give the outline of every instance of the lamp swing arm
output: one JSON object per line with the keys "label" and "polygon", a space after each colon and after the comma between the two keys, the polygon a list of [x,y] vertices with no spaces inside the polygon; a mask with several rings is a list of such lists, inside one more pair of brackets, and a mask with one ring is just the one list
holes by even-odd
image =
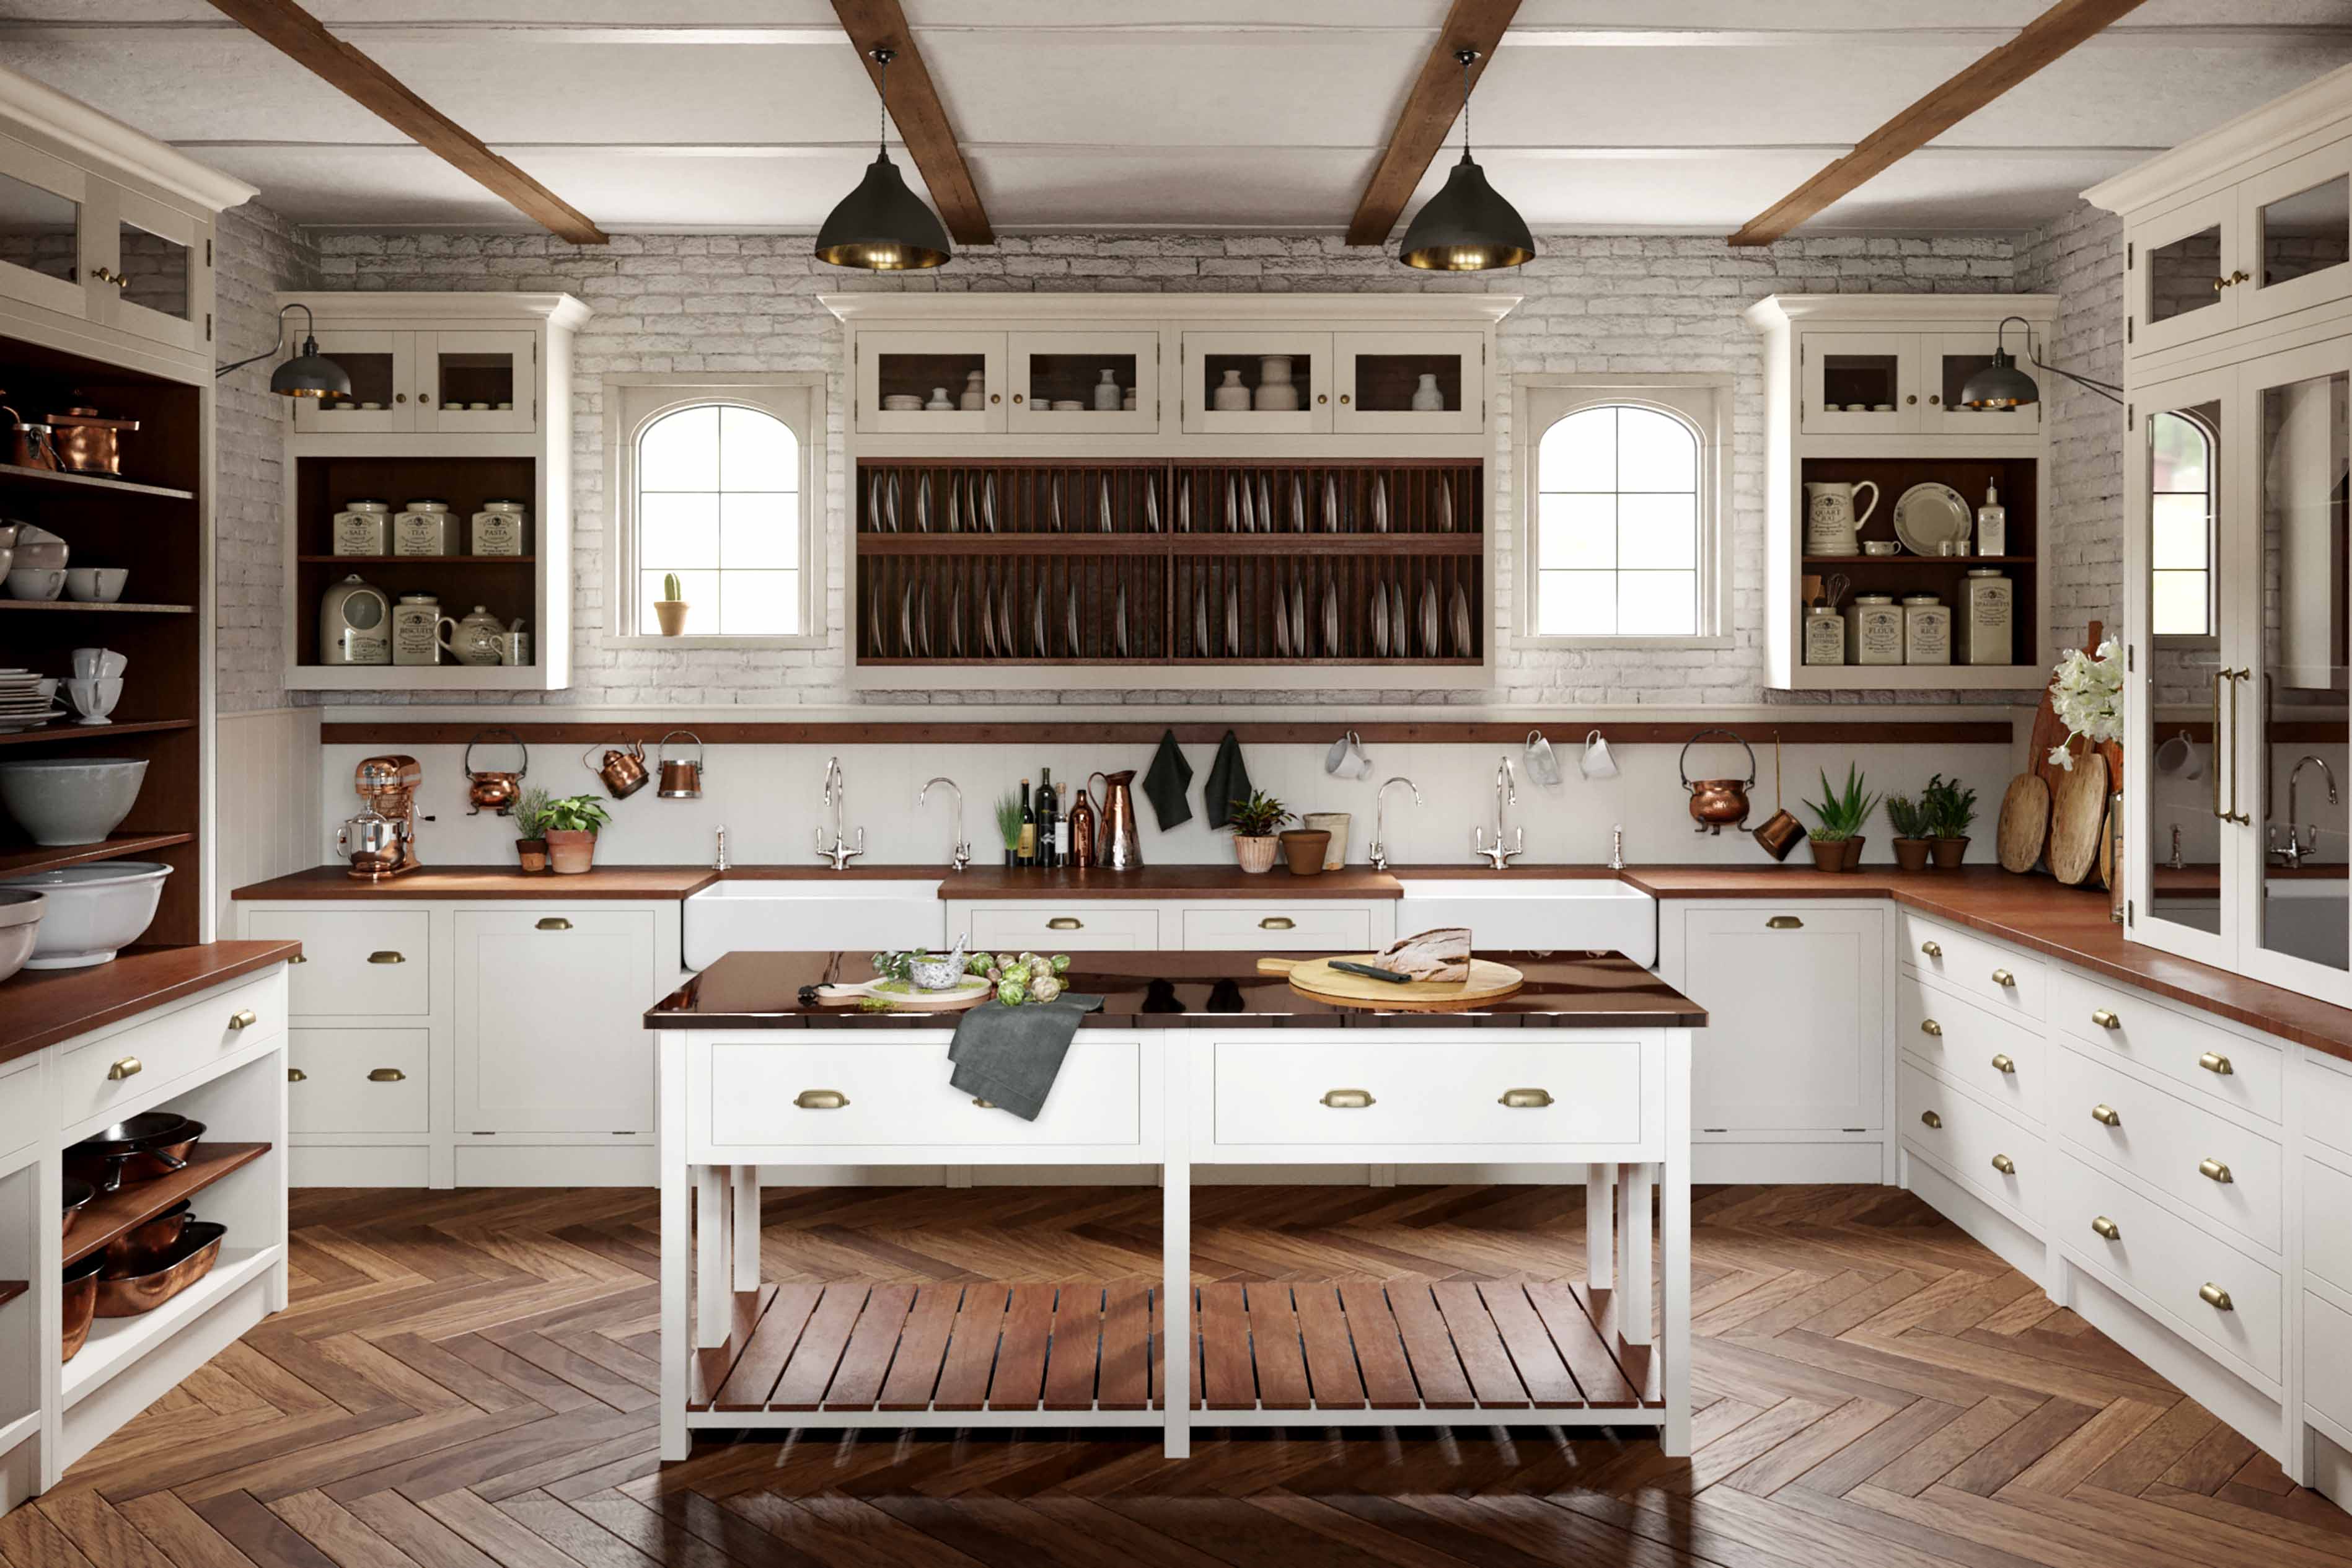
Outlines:
{"label": "lamp swing arm", "polygon": [[2035,344],[2032,322],[2021,316],[2012,315],[2003,319],[1997,329],[1996,356],[2005,353],[2005,329],[2011,321],[2018,322],[2025,331],[2027,362],[2038,371],[2057,375],[2096,393],[2119,405],[2125,401],[2120,386],[2049,363],[2042,358]]}
{"label": "lamp swing arm", "polygon": [[262,353],[239,361],[216,365],[215,372],[216,380],[237,370],[269,358],[278,353],[285,347],[285,319],[287,312],[296,309],[303,310],[306,316],[305,336],[315,338],[315,318],[307,305],[297,302],[281,307],[277,315],[278,334],[270,348]]}

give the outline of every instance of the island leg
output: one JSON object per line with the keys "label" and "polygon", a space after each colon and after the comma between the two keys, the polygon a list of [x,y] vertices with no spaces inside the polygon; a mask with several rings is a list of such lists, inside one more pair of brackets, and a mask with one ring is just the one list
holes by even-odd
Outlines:
{"label": "island leg", "polygon": [[697,1305],[695,1342],[700,1348],[714,1348],[725,1343],[730,1321],[730,1274],[728,1237],[727,1166],[700,1165],[693,1167],[696,1187]]}
{"label": "island leg", "polygon": [[1163,1195],[1163,1273],[1156,1326],[1161,1343],[1162,1386],[1159,1390],[1164,1433],[1164,1458],[1182,1458],[1190,1456],[1192,1348],[1193,1342],[1191,1306],[1191,1195],[1190,1125],[1192,1054],[1189,1041],[1171,1037],[1162,1047],[1161,1068],[1166,1102],[1162,1175]]}
{"label": "island leg", "polygon": [[730,1167],[733,1208],[730,1228],[733,1290],[757,1292],[761,1281],[761,1212],[760,1166],[751,1164]]}
{"label": "island leg", "polygon": [[686,1035],[676,1031],[655,1031],[657,1043],[660,1203],[659,1458],[667,1463],[689,1458],[690,1441],[686,1421],[688,1397],[687,1360],[690,1351],[688,1310],[689,1169],[686,1163]]}
{"label": "island leg", "polygon": [[1660,1226],[1663,1269],[1663,1333],[1664,1422],[1661,1434],[1662,1452],[1668,1457],[1686,1458],[1692,1451],[1691,1322],[1692,1232],[1689,1096],[1691,1066],[1691,1034],[1678,1029],[1667,1035],[1666,1158],[1661,1173]]}
{"label": "island leg", "polygon": [[1618,1206],[1619,1242],[1622,1252],[1618,1296],[1620,1333],[1629,1345],[1649,1345],[1653,1338],[1653,1185],[1656,1165],[1636,1163],[1620,1167]]}
{"label": "island leg", "polygon": [[1586,1202],[1588,1241],[1588,1287],[1597,1289],[1612,1288],[1613,1225],[1612,1212],[1612,1165],[1595,1163],[1587,1166]]}

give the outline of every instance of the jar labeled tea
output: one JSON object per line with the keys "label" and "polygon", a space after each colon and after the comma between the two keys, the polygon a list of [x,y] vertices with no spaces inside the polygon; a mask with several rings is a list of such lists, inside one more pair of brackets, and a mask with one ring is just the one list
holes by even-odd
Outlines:
{"label": "jar labeled tea", "polygon": [[331,553],[341,556],[379,556],[391,553],[390,540],[391,506],[388,502],[377,500],[352,500],[333,516],[331,534]]}
{"label": "jar labeled tea", "polygon": [[394,554],[401,556],[445,556],[451,553],[450,507],[446,501],[430,499],[409,500],[393,521]]}
{"label": "jar labeled tea", "polygon": [[1845,664],[1863,666],[1893,666],[1904,663],[1904,612],[1888,594],[1859,594],[1845,608]]}
{"label": "jar labeled tea", "polygon": [[441,613],[437,597],[427,593],[400,595],[393,613],[393,664],[396,666],[433,666],[441,663],[436,630]]}
{"label": "jar labeled tea", "polygon": [[1951,660],[1951,610],[1934,595],[1907,595],[1902,601],[1905,628],[1905,663],[1911,665],[1948,665]]}
{"label": "jar labeled tea", "polygon": [[1969,665],[2007,665],[2013,662],[2011,648],[2014,609],[2013,584],[1997,569],[1981,568],[1967,571],[1962,586],[1959,621],[1960,661]]}
{"label": "jar labeled tea", "polygon": [[472,514],[470,521],[470,551],[474,555],[515,557],[523,553],[522,544],[526,512],[525,504],[519,500],[497,500],[484,501],[482,509]]}
{"label": "jar labeled tea", "polygon": [[1839,666],[1845,662],[1845,623],[1839,612],[1826,605],[1808,610],[1804,622],[1803,662],[1810,666]]}

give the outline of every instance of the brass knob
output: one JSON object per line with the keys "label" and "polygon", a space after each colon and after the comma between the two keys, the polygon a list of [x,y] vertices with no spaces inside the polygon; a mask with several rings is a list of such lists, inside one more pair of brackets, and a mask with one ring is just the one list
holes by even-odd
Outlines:
{"label": "brass knob", "polygon": [[2230,1184],[2234,1183],[2233,1175],[2227,1164],[2209,1157],[2200,1161],[2198,1167],[2199,1173],[2210,1180],[2221,1184]]}
{"label": "brass knob", "polygon": [[1002,394],[990,394],[990,401],[992,405],[1001,403],[1002,397]]}
{"label": "brass knob", "polygon": [[1928,401],[1931,405],[1937,405],[1940,404],[1940,395],[1930,394]]}
{"label": "brass knob", "polygon": [[1024,395],[1015,393],[1013,396],[1013,400],[1015,405],[1023,405],[1025,401]]}
{"label": "brass knob", "polygon": [[1351,401],[1350,395],[1343,394],[1339,395],[1339,403],[1344,406],[1349,405]]}
{"label": "brass knob", "polygon": [[396,393],[394,398],[395,404],[404,404],[407,400],[407,395],[404,393]]}
{"label": "brass knob", "polygon": [[307,1074],[301,1069],[290,1067],[287,1071],[287,1081],[293,1083],[307,1081]]}
{"label": "brass knob", "polygon": [[2010,1056],[2004,1053],[1997,1053],[1991,1058],[1990,1064],[1995,1070],[2003,1074],[2013,1075],[2016,1070],[2015,1063]]}
{"label": "brass knob", "polygon": [[2116,1030],[2121,1027],[2119,1016],[2110,1009],[2100,1008],[2095,1010],[2091,1016],[2092,1020],[2096,1026],[2108,1030]]}
{"label": "brass knob", "polygon": [[90,276],[102,282],[109,283],[120,289],[126,287],[130,280],[127,276],[110,270],[103,266],[89,269]]}
{"label": "brass knob", "polygon": [[1931,941],[1922,942],[1920,949],[1922,954],[1931,959],[1940,960],[1943,955],[1939,943]]}
{"label": "brass knob", "polygon": [[572,930],[572,924],[567,918],[551,916],[540,919],[536,922],[535,929],[544,931],[562,931]]}
{"label": "brass knob", "polygon": [[226,1027],[231,1031],[241,1031],[258,1024],[258,1016],[252,1009],[240,1009],[230,1016]]}
{"label": "brass knob", "polygon": [[396,1068],[379,1068],[369,1072],[367,1076],[369,1081],[376,1083],[394,1083],[404,1081],[406,1077],[404,1071]]}
{"label": "brass knob", "polygon": [[431,397],[429,394],[420,392],[417,395],[417,400],[421,405],[431,403]]}
{"label": "brass knob", "polygon": [[126,1057],[112,1062],[106,1076],[110,1081],[121,1081],[135,1076],[143,1070],[143,1064],[137,1057]]}
{"label": "brass knob", "polygon": [[2118,1112],[2106,1104],[2102,1103],[2093,1106],[2090,1114],[2093,1120],[2109,1128],[2120,1128],[2122,1120]]}
{"label": "brass knob", "polygon": [[405,962],[404,955],[397,951],[383,950],[369,953],[367,962],[372,964],[400,964]]}
{"label": "brass knob", "polygon": [[1912,405],[1916,404],[1917,400],[1916,394],[1913,395],[1906,395],[1905,401],[1906,405]]}
{"label": "brass knob", "polygon": [[2235,1310],[2229,1291],[2210,1281],[2200,1286],[2199,1295],[2207,1303],[2221,1311],[2230,1311]]}
{"label": "brass knob", "polygon": [[1931,1129],[1941,1129],[1943,1123],[1938,1114],[1932,1110],[1922,1111],[1920,1119],[1923,1124]]}
{"label": "brass knob", "polygon": [[1938,1021],[1930,1018],[1922,1020],[1920,1029],[1922,1033],[1932,1037],[1941,1037],[1944,1032],[1943,1027]]}
{"label": "brass knob", "polygon": [[2198,1064],[2203,1069],[2219,1076],[2233,1076],[2234,1069],[2230,1058],[2218,1053],[2208,1052],[2199,1056]]}
{"label": "brass knob", "polygon": [[1996,985],[2007,988],[2014,988],[2016,984],[2013,974],[2004,968],[1997,968],[1991,972],[1990,979]]}
{"label": "brass knob", "polygon": [[1077,917],[1057,916],[1050,919],[1046,922],[1048,929],[1055,931],[1074,931],[1082,929],[1083,923]]}
{"label": "brass knob", "polygon": [[1803,922],[1800,917],[1783,914],[1769,918],[1766,923],[1768,930],[1790,930],[1801,929]]}
{"label": "brass knob", "polygon": [[2003,1175],[2013,1176],[2016,1172],[2016,1166],[2012,1159],[2005,1154],[1996,1153],[1990,1160],[1991,1167]]}
{"label": "brass knob", "polygon": [[845,1108],[850,1103],[846,1096],[836,1090],[826,1089],[813,1089],[801,1091],[795,1098],[793,1103],[800,1109],[816,1110],[830,1110]]}
{"label": "brass knob", "polygon": [[2096,1235],[2109,1242],[2120,1241],[2120,1228],[2112,1219],[2103,1215],[2093,1217],[2091,1227]]}
{"label": "brass knob", "polygon": [[1335,1089],[1326,1091],[1319,1102],[1328,1108],[1338,1109],[1363,1109],[1371,1107],[1377,1102],[1370,1091],[1360,1089]]}
{"label": "brass knob", "polygon": [[1318,394],[1316,399],[1318,405],[1328,403],[1328,395],[1322,394]]}
{"label": "brass knob", "polygon": [[1271,916],[1261,920],[1258,923],[1260,929],[1273,931],[1287,931],[1295,929],[1295,921],[1289,917]]}
{"label": "brass knob", "polygon": [[1507,1089],[1499,1098],[1497,1103],[1510,1109],[1540,1109],[1554,1104],[1554,1097],[1547,1090],[1541,1088]]}

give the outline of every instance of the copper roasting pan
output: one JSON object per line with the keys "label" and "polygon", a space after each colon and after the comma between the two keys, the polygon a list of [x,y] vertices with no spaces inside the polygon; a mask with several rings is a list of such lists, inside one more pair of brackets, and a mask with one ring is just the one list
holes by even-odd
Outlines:
{"label": "copper roasting pan", "polygon": [[157,1309],[208,1274],[216,1261],[226,1226],[214,1222],[191,1222],[184,1227],[179,1242],[163,1256],[147,1261],[148,1272],[120,1279],[101,1277],[97,1281],[96,1315],[104,1319],[137,1316]]}
{"label": "copper roasting pan", "polygon": [[92,1324],[98,1294],[98,1275],[104,1260],[102,1254],[93,1254],[65,1269],[62,1297],[62,1361],[69,1362],[84,1345]]}
{"label": "copper roasting pan", "polygon": [[119,1279],[146,1273],[157,1260],[173,1254],[194,1217],[190,1201],[184,1198],[169,1208],[122,1233],[103,1248],[106,1263],[104,1278]]}

